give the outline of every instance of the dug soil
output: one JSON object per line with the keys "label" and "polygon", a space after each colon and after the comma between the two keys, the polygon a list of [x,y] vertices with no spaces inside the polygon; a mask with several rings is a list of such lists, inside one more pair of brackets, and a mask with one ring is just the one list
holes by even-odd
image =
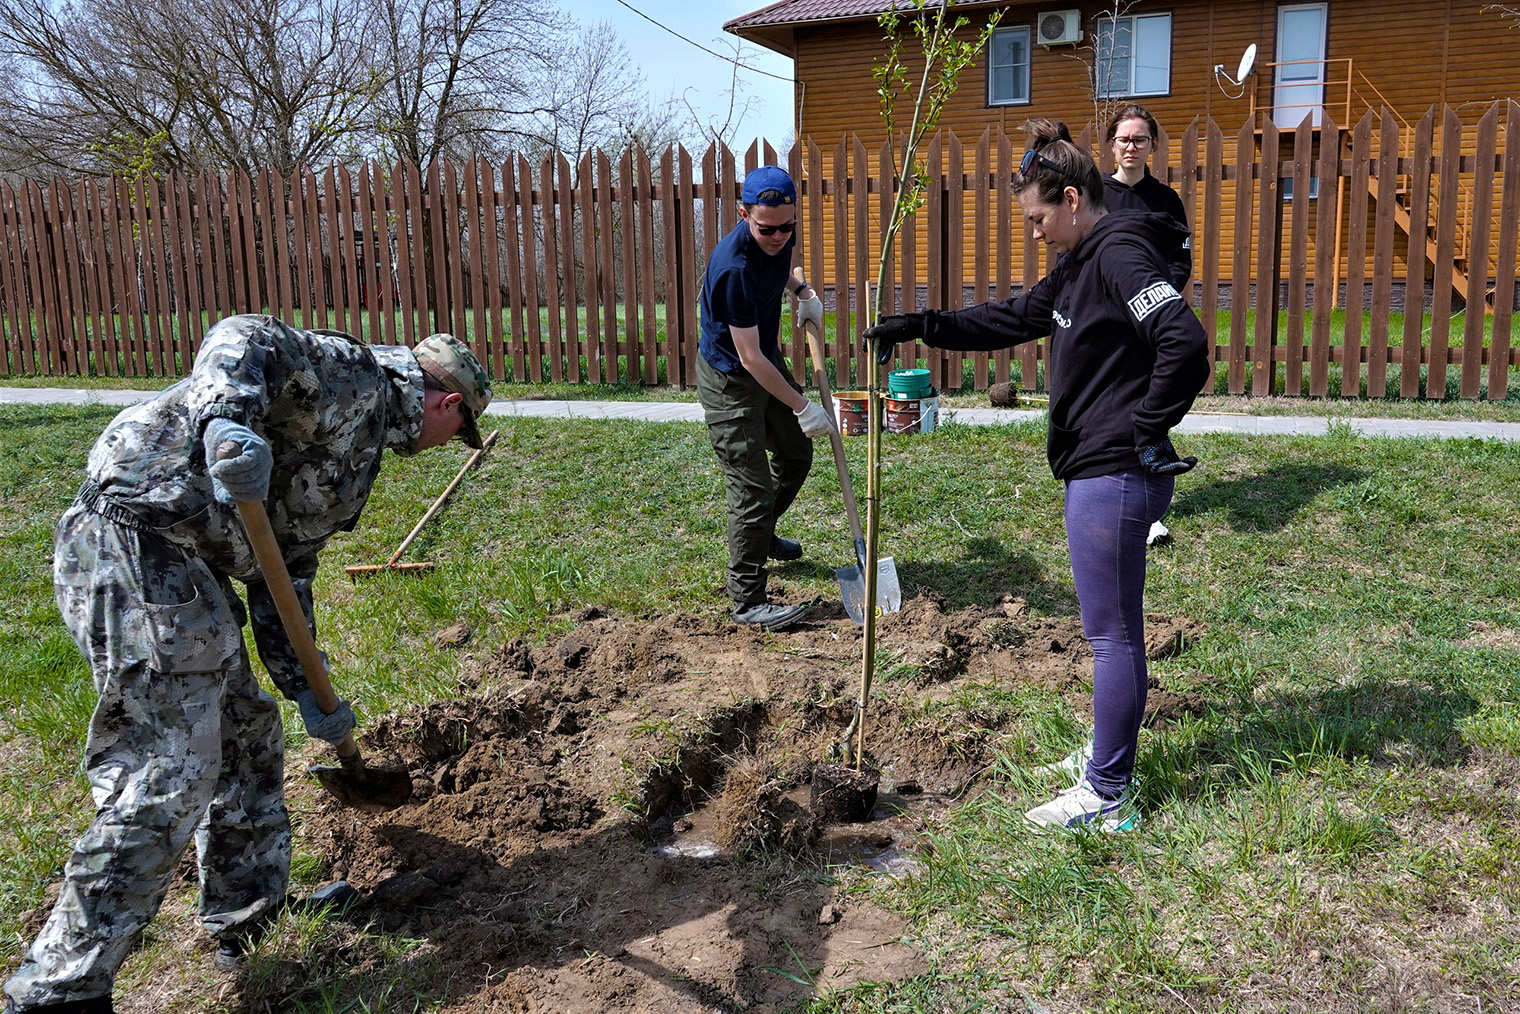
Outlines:
{"label": "dug soil", "polygon": [[[806,806],[812,767],[839,758],[837,739],[852,717],[860,652],[859,631],[842,612],[818,614],[786,633],[762,633],[723,620],[683,616],[631,618],[584,609],[563,640],[534,648],[517,641],[469,663],[460,697],[391,717],[360,740],[368,757],[406,765],[415,787],[411,803],[380,817],[345,809],[303,786],[302,851],[329,857],[329,874],[358,888],[360,900],[339,917],[356,935],[307,954],[332,966],[375,959],[353,944],[361,927],[420,942],[403,960],[408,995],[450,1012],[625,1012],[643,1014],[780,1009],[857,980],[897,980],[927,970],[901,918],[837,888],[839,866],[912,874],[923,829],[972,792],[1000,749],[1006,717],[967,710],[974,684],[1035,685],[1090,711],[1091,654],[1076,620],[1035,617],[1016,599],[948,614],[922,596],[879,624],[882,693],[867,716],[869,759],[882,772],[873,820],[855,825],[823,825]],[[307,993],[312,967],[279,963],[239,985],[243,1011],[279,1010]],[[1151,616],[1147,644],[1152,658],[1167,656],[1200,632],[1185,621]],[[1151,693],[1152,721],[1199,709],[1200,701],[1156,687]]]}

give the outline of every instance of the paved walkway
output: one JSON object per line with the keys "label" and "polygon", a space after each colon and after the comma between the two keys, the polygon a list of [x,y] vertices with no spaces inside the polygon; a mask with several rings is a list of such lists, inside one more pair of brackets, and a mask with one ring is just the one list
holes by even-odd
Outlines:
{"label": "paved walkway", "polygon": [[[1194,412],[1174,430],[1180,434],[1229,433],[1260,435],[1326,435],[1333,420],[1364,436],[1397,438],[1406,437],[1475,438],[1520,442],[1520,423],[1449,420],[1362,418],[1327,419],[1323,417],[1218,414]],[[701,422],[703,409],[695,402],[629,402],[525,400],[497,400],[488,408],[486,415],[543,418],[620,419],[656,422]],[[157,392],[139,391],[0,387],[0,404],[88,404],[129,405],[152,397]],[[1024,409],[960,408],[943,410],[945,420],[964,425],[1003,425],[1044,418],[1044,410]]]}

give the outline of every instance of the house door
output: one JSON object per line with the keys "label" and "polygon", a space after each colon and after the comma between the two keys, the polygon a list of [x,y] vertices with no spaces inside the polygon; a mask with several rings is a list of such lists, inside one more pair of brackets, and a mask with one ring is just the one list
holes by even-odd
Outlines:
{"label": "house door", "polygon": [[1312,112],[1314,126],[1320,125],[1323,115],[1328,3],[1287,4],[1278,8],[1273,110],[1273,122],[1280,128],[1296,128],[1306,115]]}

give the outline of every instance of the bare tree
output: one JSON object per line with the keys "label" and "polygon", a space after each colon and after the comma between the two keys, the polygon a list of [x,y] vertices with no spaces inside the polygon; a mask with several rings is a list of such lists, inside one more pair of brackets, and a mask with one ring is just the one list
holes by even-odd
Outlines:
{"label": "bare tree", "polygon": [[15,85],[0,102],[0,142],[21,171],[35,174],[133,171],[238,166],[250,170],[269,165],[282,169],[332,157],[374,92],[375,74],[365,41],[367,20],[342,0],[175,0],[143,5],[86,0],[54,7],[38,0],[0,0],[0,53],[16,67]]}
{"label": "bare tree", "polygon": [[646,147],[675,140],[674,114],[653,108],[647,100],[643,77],[634,67],[627,51],[610,22],[598,22],[562,44],[555,60],[557,70],[547,86],[551,107],[542,114],[532,146],[538,150],[559,150],[578,168],[583,153],[596,147],[619,152],[636,142]]}
{"label": "bare tree", "polygon": [[11,87],[0,95],[0,171],[26,175],[144,173],[239,166],[248,171],[378,155],[428,165],[441,155],[459,159],[477,153],[497,157],[522,144],[554,146],[576,155],[593,146],[655,145],[675,137],[674,112],[651,107],[626,51],[608,24],[583,32],[549,0],[161,0],[127,5],[112,0],[0,0],[0,61]]}
{"label": "bare tree", "polygon": [[550,0],[371,0],[376,6],[377,72],[386,82],[377,97],[373,127],[375,142],[383,152],[425,165],[440,155],[461,156],[471,153],[502,154],[510,142],[532,135],[538,118],[554,109],[544,86],[556,71],[554,57],[569,23]]}
{"label": "bare tree", "polygon": [[724,43],[733,52],[729,87],[721,92],[727,102],[716,112],[705,116],[692,105],[689,96],[696,89],[689,87],[682,93],[682,102],[686,110],[686,132],[702,139],[703,145],[717,142],[732,147],[740,126],[750,113],[755,99],[743,95],[745,85],[740,76],[741,69],[745,69],[742,61],[743,51],[739,42]]}
{"label": "bare tree", "polygon": [[1084,44],[1077,46],[1071,57],[1087,65],[1093,116],[1094,137],[1100,137],[1113,115],[1130,102],[1127,82],[1118,81],[1119,72],[1128,66],[1134,50],[1131,25],[1124,23],[1138,0],[1106,0],[1105,6],[1093,15],[1091,32]]}

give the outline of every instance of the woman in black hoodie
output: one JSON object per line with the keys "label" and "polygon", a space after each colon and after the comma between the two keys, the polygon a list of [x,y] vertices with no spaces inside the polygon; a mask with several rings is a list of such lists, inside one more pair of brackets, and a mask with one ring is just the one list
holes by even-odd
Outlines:
{"label": "woman in black hoodie", "polygon": [[[1120,109],[1111,120],[1105,136],[1115,158],[1116,172],[1102,178],[1110,211],[1147,211],[1166,214],[1185,230],[1189,228],[1185,206],[1176,191],[1152,175],[1148,167],[1148,161],[1155,147],[1159,130],[1153,115],[1141,105],[1131,104]],[[1185,293],[1191,281],[1192,265],[1190,241],[1186,238],[1168,256],[1168,273],[1174,287]]]}
{"label": "woman in black hoodie", "polygon": [[1070,827],[1089,823],[1108,831],[1132,827],[1131,784],[1147,686],[1142,605],[1147,532],[1172,500],[1175,476],[1192,468],[1197,459],[1178,457],[1168,432],[1184,417],[1208,374],[1205,331],[1168,277],[1168,257],[1187,234],[1163,214],[1108,214],[1103,181],[1091,157],[1074,145],[1064,124],[1035,119],[1028,124],[1030,143],[1012,185],[1035,236],[1060,256],[1050,274],[1019,297],[953,311],[932,310],[884,318],[864,335],[884,363],[898,342],[921,340],[930,347],[982,351],[1002,349],[1049,334],[1049,462],[1056,477],[1064,481],[1068,547],[1085,632],[1094,652],[1094,741],[1080,782],[1025,816],[1037,824]]}

